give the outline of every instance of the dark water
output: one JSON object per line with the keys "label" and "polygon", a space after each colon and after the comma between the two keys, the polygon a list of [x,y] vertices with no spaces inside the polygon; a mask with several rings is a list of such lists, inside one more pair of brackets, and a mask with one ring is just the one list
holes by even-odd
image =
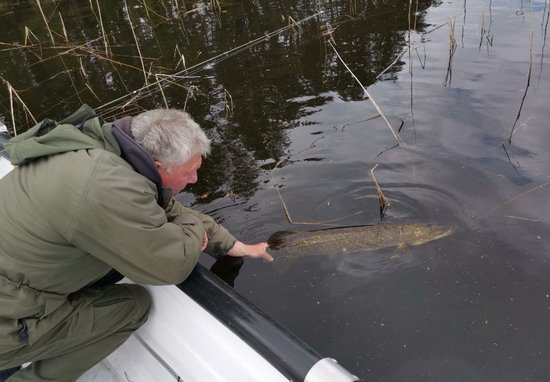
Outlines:
{"label": "dark water", "polygon": [[[46,117],[61,118],[87,101],[107,119],[153,107],[186,107],[214,141],[214,150],[201,173],[201,181],[180,199],[212,215],[245,241],[265,240],[272,232],[283,229],[310,230],[321,226],[290,224],[275,188],[279,189],[293,222],[335,221],[343,225],[375,224],[380,221],[377,192],[369,171],[377,164],[376,177],[390,203],[385,222],[425,222],[456,225],[458,231],[450,237],[418,247],[392,260],[393,251],[300,258],[290,266],[246,261],[234,287],[324,355],[335,357],[356,375],[374,381],[547,381],[550,377],[550,204],[549,199],[550,81],[547,33],[550,5],[548,0],[367,1],[246,1],[240,2],[128,1],[128,9],[150,86],[126,97],[145,83],[142,65],[123,1],[99,1],[108,47],[105,52],[96,1],[41,1],[55,44],[48,35],[36,1],[10,0],[0,3],[0,55],[4,64],[0,69],[0,115],[9,126],[13,124],[7,80],[37,120]],[[402,143],[396,148],[396,139],[375,108],[329,45],[330,35],[339,54],[383,111]],[[26,129],[33,121],[16,98],[13,116],[18,131]],[[298,25],[271,36],[271,32],[289,25],[289,15]],[[320,10],[325,12],[306,22],[298,22]],[[25,45],[26,26],[34,33]],[[229,51],[257,38],[258,42]],[[180,52],[189,71],[183,71]],[[68,35],[65,39],[59,13]]]}

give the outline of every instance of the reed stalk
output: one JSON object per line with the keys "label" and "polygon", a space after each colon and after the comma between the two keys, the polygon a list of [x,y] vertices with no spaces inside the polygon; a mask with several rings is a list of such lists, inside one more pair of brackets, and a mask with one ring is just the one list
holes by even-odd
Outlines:
{"label": "reed stalk", "polygon": [[168,109],[169,107],[167,100],[162,87],[160,84],[159,80],[158,82],[158,77],[159,76],[155,75],[156,81],[157,79],[156,83],[160,86],[159,87],[165,106],[165,108]]}
{"label": "reed stalk", "polygon": [[40,0],[36,0],[36,2],[40,11],[41,14],[47,30],[52,43],[52,45],[56,45],[51,28],[50,27],[48,22],[41,5]]}
{"label": "reed stalk", "polygon": [[[413,78],[414,80],[413,71],[413,67],[414,61],[412,58],[412,46],[411,37],[412,29],[411,20],[412,4],[412,0],[409,1],[408,24],[408,55],[409,63],[410,85],[410,112],[412,121],[414,136],[415,141],[416,139],[416,127],[414,111],[414,100],[413,95],[414,85]],[[416,30],[416,14],[415,12],[414,23],[414,30]],[[417,9],[418,7],[418,1],[417,3]]]}
{"label": "reed stalk", "polygon": [[14,107],[13,96],[12,92],[12,88],[10,84],[8,83],[7,82],[9,96],[10,104],[10,112],[12,121],[12,125],[14,133],[14,136],[17,136],[17,131],[15,122]]}
{"label": "reed stalk", "polygon": [[40,41],[38,37],[33,33],[31,29],[26,26],[25,27],[25,37],[24,46],[28,46],[28,44],[30,41],[32,46],[33,45],[30,38],[33,37],[34,37],[39,44],[40,42]]}
{"label": "reed stalk", "polygon": [[[110,55],[110,53],[108,45],[107,36],[103,23],[102,14],[99,2],[99,0],[96,0],[96,4],[98,9],[100,28],[101,27],[102,34],[104,45],[105,50],[105,54],[108,58]],[[128,16],[129,18],[129,13]]]}
{"label": "reed stalk", "polygon": [[442,86],[450,86],[452,82],[452,70],[453,58],[456,51],[457,45],[455,37],[455,23],[456,19],[449,18],[447,25],[449,30],[449,56],[447,70],[445,78]]}
{"label": "reed stalk", "polygon": [[144,62],[139,45],[136,33],[135,32],[133,24],[131,20],[129,9],[126,0],[124,0],[124,8],[126,12],[131,30],[139,56],[143,74],[146,87],[148,84],[149,86],[148,76],[146,71]]}
{"label": "reed stalk", "polygon": [[8,91],[10,103],[10,110],[14,135],[17,135],[15,120],[14,108],[15,100],[19,101],[24,110],[36,125],[37,121],[32,113],[25,103],[11,84],[11,83],[2,77],[0,79],[6,84]]}
{"label": "reed stalk", "polygon": [[372,177],[376,187],[377,191],[379,204],[380,217],[381,221],[384,218],[386,211],[390,204],[390,203],[389,199],[385,196],[381,188],[378,183],[376,178],[374,174],[374,170],[378,167],[377,163],[370,171],[371,177]]}
{"label": "reed stalk", "polygon": [[186,68],[186,63],[185,56],[181,52],[177,43],[174,50],[174,60],[176,56],[179,55],[180,59],[179,59],[175,68],[176,70],[179,66],[181,61],[184,71]]}
{"label": "reed stalk", "polygon": [[197,91],[198,91],[198,87],[194,86],[196,85],[192,85],[188,88],[187,92],[183,108],[183,110],[186,110],[187,106],[188,99],[193,98],[194,96],[194,92]]}
{"label": "reed stalk", "polygon": [[366,95],[372,103],[374,107],[375,107],[377,111],[382,117],[398,144],[401,145],[404,143],[394,130],[390,123],[381,109],[366,88],[352,71],[342,58],[336,49],[332,41],[329,40],[327,41],[335,53],[337,57],[347,70],[361,87]]}
{"label": "reed stalk", "polygon": [[90,7],[92,12],[93,13],[95,18],[96,18],[97,21],[98,19],[98,17],[93,6],[92,0],[89,0]]}
{"label": "reed stalk", "polygon": [[82,72],[83,77],[87,79],[88,77],[88,75],[85,69],[83,64],[82,57],[79,56],[78,59],[80,66],[81,74]]}
{"label": "reed stalk", "polygon": [[68,35],[63,18],[61,12],[58,12],[59,16],[62,26],[63,34],[68,45],[69,42]]}
{"label": "reed stalk", "polygon": [[480,51],[484,40],[485,34],[485,12],[483,12],[482,15],[482,21],[480,33],[480,40],[478,50]]}
{"label": "reed stalk", "polygon": [[224,99],[226,104],[225,107],[226,118],[233,116],[234,104],[233,99],[231,95],[227,89],[224,89]]}
{"label": "reed stalk", "polygon": [[85,85],[88,89],[94,96],[97,100],[98,102],[102,101],[100,99],[90,86],[88,83],[85,83]]}
{"label": "reed stalk", "polygon": [[[294,25],[283,27],[261,36],[217,55],[173,74],[173,76],[179,76],[183,74],[193,75],[206,66],[216,64],[254,46],[265,42],[265,40],[279,35],[284,32],[294,27]],[[129,97],[135,97],[136,93],[145,94],[149,94],[143,91],[157,86],[157,82],[145,85],[141,88],[97,107],[96,110],[107,109],[107,108],[120,102]],[[301,24],[318,16],[322,12],[318,12],[296,22],[297,24]],[[163,77],[158,80],[162,82],[167,81],[168,77]]]}
{"label": "reed stalk", "polygon": [[531,0],[530,5],[531,3],[530,18],[530,28],[529,51],[529,66],[527,76],[527,82],[524,93],[521,100],[519,109],[515,120],[512,127],[509,135],[507,139],[509,145],[512,143],[512,137],[515,132],[519,119],[520,119],[526,97],[530,86],[533,63],[533,28],[532,11],[533,13],[532,4],[532,0]]}

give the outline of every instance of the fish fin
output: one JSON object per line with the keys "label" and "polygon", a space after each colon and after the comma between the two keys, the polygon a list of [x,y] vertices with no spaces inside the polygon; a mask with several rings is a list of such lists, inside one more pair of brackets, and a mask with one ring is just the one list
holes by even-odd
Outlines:
{"label": "fish fin", "polygon": [[402,243],[398,245],[393,255],[389,257],[391,258],[389,259],[396,259],[402,256],[404,253],[409,251],[409,246],[404,243]]}
{"label": "fish fin", "polygon": [[286,245],[289,237],[293,236],[298,234],[298,232],[289,230],[284,230],[286,231],[278,231],[274,233],[268,238],[267,242],[270,248],[275,250]]}
{"label": "fish fin", "polygon": [[296,259],[295,257],[289,256],[282,256],[280,257],[279,257],[281,266],[280,267],[280,271],[281,273],[287,271],[294,263]]}

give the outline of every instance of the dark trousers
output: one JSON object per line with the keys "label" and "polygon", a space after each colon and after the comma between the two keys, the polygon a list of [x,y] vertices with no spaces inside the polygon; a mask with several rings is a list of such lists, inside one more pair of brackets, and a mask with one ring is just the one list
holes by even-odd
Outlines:
{"label": "dark trousers", "polygon": [[[35,382],[47,380],[53,382],[72,382],[94,365],[106,357],[124,342],[137,329],[146,321],[151,302],[149,293],[142,286],[130,284],[116,284],[102,289],[90,288],[70,297],[73,309],[61,323],[54,326],[43,336],[28,346],[23,346],[13,351],[0,355],[0,370],[7,369],[29,362],[29,366],[13,374],[7,382]],[[43,325],[47,325],[48,317],[45,316]],[[59,317],[55,317],[55,322],[59,323]]]}

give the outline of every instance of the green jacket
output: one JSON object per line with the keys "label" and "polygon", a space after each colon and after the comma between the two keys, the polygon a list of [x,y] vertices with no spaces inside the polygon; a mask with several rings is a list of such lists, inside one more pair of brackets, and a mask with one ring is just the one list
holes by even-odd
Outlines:
{"label": "green jacket", "polygon": [[204,233],[208,233],[209,243],[205,252],[215,256],[221,255],[234,244],[236,239],[210,217],[184,207],[172,198],[171,194],[137,171],[121,155],[121,146],[113,133],[113,124],[101,124],[91,108],[84,106],[76,113],[58,124],[50,120],[45,120],[28,131],[8,141],[5,148],[16,168],[0,180],[0,347],[0,354],[21,345],[20,331],[26,324],[30,343],[41,337],[46,329],[41,327],[41,322],[53,312],[67,304],[69,295],[100,279],[113,269],[137,283],[160,285],[181,283],[190,273],[197,262]]}

